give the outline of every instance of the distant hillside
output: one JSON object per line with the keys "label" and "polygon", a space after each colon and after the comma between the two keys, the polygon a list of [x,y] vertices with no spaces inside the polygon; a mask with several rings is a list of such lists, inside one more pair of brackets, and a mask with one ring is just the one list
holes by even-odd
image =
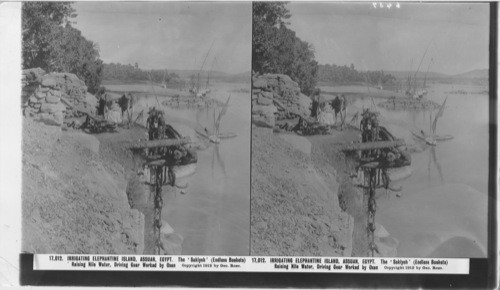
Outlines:
{"label": "distant hillside", "polygon": [[489,70],[487,69],[476,69],[478,70],[473,70],[465,73],[454,75],[453,74],[453,78],[468,79],[485,79],[489,77]]}

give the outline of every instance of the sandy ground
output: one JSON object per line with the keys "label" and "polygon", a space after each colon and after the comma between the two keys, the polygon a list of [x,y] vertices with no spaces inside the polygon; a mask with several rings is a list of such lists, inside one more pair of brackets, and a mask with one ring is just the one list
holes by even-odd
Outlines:
{"label": "sandy ground", "polygon": [[253,127],[252,134],[252,185],[251,208],[251,255],[258,255],[335,256],[350,256],[352,252],[352,241],[353,219],[340,208],[338,196],[339,185],[335,172],[323,164],[314,163],[313,160],[320,157],[315,155],[313,146],[311,155],[304,153],[304,140],[299,137],[297,142],[291,141],[293,137],[281,138],[267,129]]}
{"label": "sandy ground", "polygon": [[23,131],[23,168],[22,223],[23,239],[22,248],[24,252],[37,253],[138,254],[142,253],[144,245],[143,239],[144,217],[139,211],[131,209],[126,195],[127,177],[131,169],[123,165],[123,160],[128,160],[119,149],[108,146],[104,137],[101,142],[94,136],[76,131],[61,131],[59,127],[47,126],[24,118]]}

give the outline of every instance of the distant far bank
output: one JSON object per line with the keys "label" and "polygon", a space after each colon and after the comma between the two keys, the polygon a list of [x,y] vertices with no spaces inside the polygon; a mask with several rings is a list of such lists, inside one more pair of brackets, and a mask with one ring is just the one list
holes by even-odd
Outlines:
{"label": "distant far bank", "polygon": [[[425,78],[427,73],[427,79],[437,79],[449,80],[472,79],[488,79],[489,75],[489,69],[477,69],[466,72],[457,74],[447,74],[429,71],[431,72],[426,73],[425,71],[419,71],[416,76],[418,78]],[[394,76],[398,79],[404,79],[408,77],[408,75],[414,76],[416,71],[383,71],[386,73],[390,74]]]}
{"label": "distant far bank", "polygon": [[133,83],[146,83],[153,82],[163,84],[187,82],[204,82],[211,81],[247,83],[251,83],[251,71],[233,74],[221,71],[214,70],[174,69],[148,69],[140,67],[136,62],[134,65],[130,64],[109,63],[111,64],[104,64],[103,78],[103,82],[122,83],[128,84]]}
{"label": "distant far bank", "polygon": [[407,86],[408,78],[412,79],[416,79],[416,83],[418,87],[423,87],[424,81],[428,84],[436,83],[445,84],[459,84],[457,83],[468,85],[488,86],[489,82],[489,69],[479,69],[453,75],[434,72],[421,72],[415,73],[415,71],[381,71],[386,75],[394,77],[395,81],[388,84],[376,85],[372,84],[367,86],[366,81],[349,82],[349,81],[339,83],[321,80],[319,80],[317,85],[319,88],[332,86],[339,87],[349,87],[350,91],[354,86],[356,91],[361,90],[368,91],[367,87],[374,91],[381,90],[400,91],[402,87]]}

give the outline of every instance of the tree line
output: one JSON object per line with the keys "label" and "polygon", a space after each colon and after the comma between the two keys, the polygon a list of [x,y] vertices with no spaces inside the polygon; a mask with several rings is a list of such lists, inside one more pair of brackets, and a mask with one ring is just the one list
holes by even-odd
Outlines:
{"label": "tree line", "polygon": [[271,73],[286,74],[299,84],[302,92],[309,95],[314,89],[317,82],[318,64],[315,59],[314,50],[311,44],[304,41],[297,37],[295,31],[288,28],[286,20],[291,17],[290,12],[286,7],[287,2],[254,2],[252,14],[253,18],[252,59],[252,70],[257,73]]}
{"label": "tree line", "polygon": [[49,72],[64,72],[73,73],[83,80],[91,93],[96,93],[102,81],[103,71],[103,63],[99,55],[99,49],[98,44],[83,37],[80,31],[72,26],[73,22],[71,20],[77,16],[70,2],[22,2],[22,65],[24,69],[39,67]]}
{"label": "tree line", "polygon": [[129,64],[125,65],[117,63],[104,64],[104,71],[103,78],[107,80],[135,81],[152,81],[156,83],[177,83],[182,81],[179,75],[173,72],[169,74],[167,70],[146,70],[140,69],[137,62],[133,65]]}
{"label": "tree line", "polygon": [[384,73],[382,70],[374,71],[357,71],[352,63],[350,66],[345,65],[341,66],[333,64],[327,64],[325,65],[319,65],[318,77],[318,81],[334,85],[341,85],[358,84],[362,83],[377,86],[392,86],[397,84],[396,76]]}

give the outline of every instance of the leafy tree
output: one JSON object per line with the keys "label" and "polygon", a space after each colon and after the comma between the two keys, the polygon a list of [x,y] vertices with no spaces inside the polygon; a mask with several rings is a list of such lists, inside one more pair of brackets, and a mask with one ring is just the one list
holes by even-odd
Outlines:
{"label": "leafy tree", "polygon": [[49,58],[51,61],[48,65],[48,71],[68,72],[77,75],[80,79],[84,80],[90,92],[95,93],[99,87],[102,79],[103,69],[103,64],[99,57],[98,47],[97,44],[83,37],[78,29],[73,28],[69,23],[63,28],[60,27],[53,33],[57,36],[49,47],[50,51]]}
{"label": "leafy tree", "polygon": [[286,7],[286,2],[254,2],[253,7],[253,47],[252,68],[255,72],[262,73],[276,73],[285,74],[289,76],[298,83],[303,93],[310,94],[316,85],[317,69],[318,65],[315,59],[313,46],[297,37],[295,32],[287,27],[285,20],[290,18],[289,10]]}
{"label": "leafy tree", "polygon": [[24,2],[22,6],[22,41],[23,67],[35,67],[48,68],[50,61],[49,57],[51,44],[56,39],[58,30],[64,24],[68,23],[71,18],[75,17],[74,10],[69,2]]}
{"label": "leafy tree", "polygon": [[90,92],[95,93],[99,87],[102,79],[103,69],[103,64],[99,57],[99,49],[97,44],[85,38],[78,29],[72,27],[70,19],[76,17],[75,11],[68,2],[24,2],[22,7],[23,65],[24,68],[40,67],[47,71],[66,72],[73,73],[85,82]]}
{"label": "leafy tree", "polygon": [[291,16],[289,10],[285,7],[287,3],[285,2],[253,2],[253,21],[259,24],[263,23],[269,26],[273,26],[282,25],[286,24],[284,20],[289,19]]}

